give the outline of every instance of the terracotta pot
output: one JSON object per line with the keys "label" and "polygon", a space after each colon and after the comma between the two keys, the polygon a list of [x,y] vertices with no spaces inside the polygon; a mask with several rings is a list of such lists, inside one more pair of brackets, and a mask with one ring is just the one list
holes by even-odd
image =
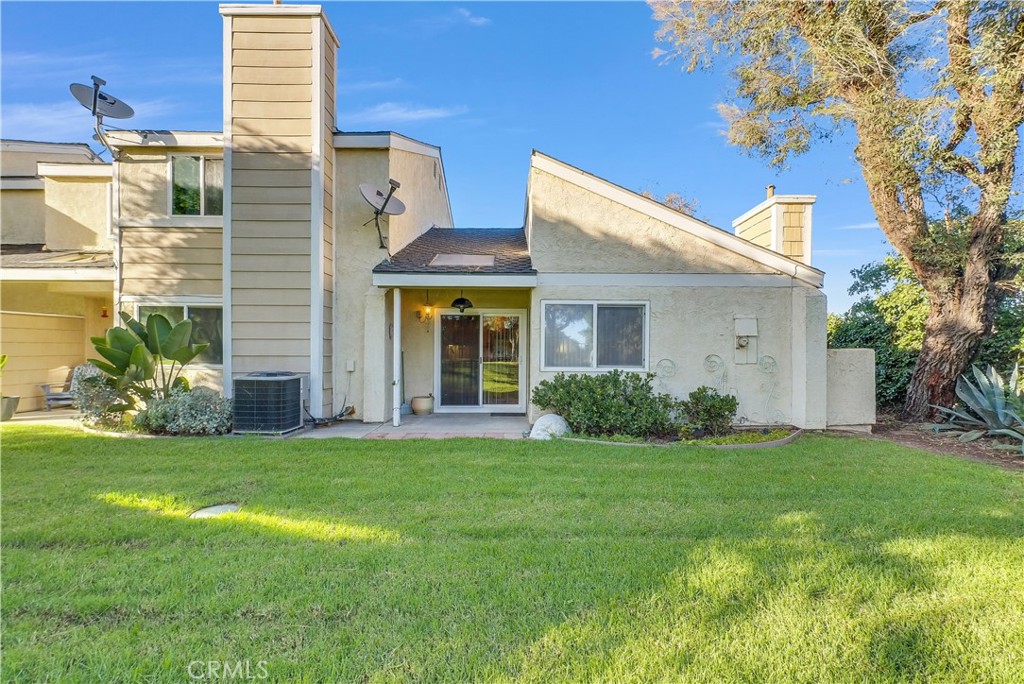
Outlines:
{"label": "terracotta pot", "polygon": [[414,414],[419,415],[426,415],[432,413],[433,410],[434,400],[432,396],[419,396],[411,398],[411,407]]}

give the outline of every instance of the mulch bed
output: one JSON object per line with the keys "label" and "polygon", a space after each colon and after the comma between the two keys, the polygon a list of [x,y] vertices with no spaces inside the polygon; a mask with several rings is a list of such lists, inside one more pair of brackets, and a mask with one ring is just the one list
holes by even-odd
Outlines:
{"label": "mulch bed", "polygon": [[1018,451],[994,449],[992,440],[984,439],[966,443],[960,442],[956,435],[936,433],[917,424],[903,422],[891,415],[879,415],[871,437],[897,443],[906,446],[929,451],[935,453],[984,462],[1015,471],[1024,471],[1024,456]]}

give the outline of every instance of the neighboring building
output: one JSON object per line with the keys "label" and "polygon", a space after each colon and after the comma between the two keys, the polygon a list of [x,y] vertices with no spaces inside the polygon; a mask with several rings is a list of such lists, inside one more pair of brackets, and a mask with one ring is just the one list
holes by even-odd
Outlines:
{"label": "neighboring building", "polygon": [[[12,355],[4,391],[16,384],[31,399],[30,386],[65,372],[88,354],[88,337],[116,319],[101,317],[109,309],[144,317],[153,311],[193,319],[196,338],[212,343],[192,378],[232,393],[231,378],[256,371],[283,370],[307,375],[307,410],[318,418],[334,416],[350,405],[362,421],[400,420],[398,405],[414,396],[434,394],[436,411],[530,413],[530,388],[559,372],[603,372],[611,367],[656,373],[658,389],[682,396],[703,383],[737,394],[742,418],[754,423],[782,422],[809,428],[874,422],[873,369],[864,357],[825,352],[826,310],[822,272],[810,266],[813,195],[771,196],[735,222],[730,234],[542,154],[532,153],[524,228],[454,230],[440,149],[392,132],[340,133],[335,121],[336,36],[319,6],[221,5],[225,26],[224,132],[118,131],[109,134],[117,154],[114,164],[56,162],[43,154],[89,154],[84,146],[29,146],[39,165],[15,169],[32,186],[34,209],[8,212],[8,198],[26,190],[3,174],[3,352]],[[371,209],[358,192],[361,182],[387,189],[390,178],[399,182],[405,213],[382,220],[388,252],[380,248]],[[23,322],[49,316],[78,321],[64,338],[79,340],[77,354],[38,354],[50,328]],[[92,261],[77,268],[52,265],[57,256]],[[861,392],[829,392],[855,380]],[[24,347],[8,345],[16,329]],[[455,308],[456,299],[470,300],[463,312]]]}

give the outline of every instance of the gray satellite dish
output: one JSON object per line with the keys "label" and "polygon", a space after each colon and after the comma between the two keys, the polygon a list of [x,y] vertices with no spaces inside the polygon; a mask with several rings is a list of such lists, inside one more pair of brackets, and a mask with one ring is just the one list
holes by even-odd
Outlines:
{"label": "gray satellite dish", "polygon": [[373,221],[377,229],[380,248],[385,249],[386,247],[381,231],[380,220],[380,215],[399,215],[405,212],[406,208],[403,202],[393,196],[395,191],[400,187],[400,182],[389,179],[390,188],[386,194],[371,184],[365,183],[359,185],[360,192],[365,200],[374,210],[374,216],[365,225]]}
{"label": "gray satellite dish", "polygon": [[127,119],[134,116],[134,110],[127,104],[101,91],[100,87],[106,84],[104,80],[96,76],[92,76],[93,87],[77,83],[70,84],[70,92],[80,104],[91,112],[95,119],[95,137],[111,154],[112,158],[116,158],[117,154],[106,138],[103,127],[103,121],[104,117],[120,119]]}
{"label": "gray satellite dish", "polygon": [[77,83],[71,84],[70,90],[75,99],[96,116],[120,119],[127,119],[134,116],[134,110],[123,102],[98,89],[103,80],[95,79],[101,83],[97,83],[92,87]]}

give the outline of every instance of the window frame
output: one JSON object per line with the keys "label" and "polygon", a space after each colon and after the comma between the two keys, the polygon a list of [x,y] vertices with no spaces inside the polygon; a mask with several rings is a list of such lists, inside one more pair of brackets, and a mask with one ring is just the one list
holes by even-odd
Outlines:
{"label": "window frame", "polygon": [[[634,372],[649,372],[650,362],[650,300],[592,300],[542,299],[541,303],[540,320],[540,371],[545,372],[593,372],[600,373],[615,370]],[[594,331],[590,366],[550,366],[546,357],[546,309],[549,304],[554,305],[591,305]],[[643,333],[642,350],[643,364],[639,366],[597,366],[598,337],[600,334],[598,308],[602,306],[628,306],[643,307]]]}
{"label": "window frame", "polygon": [[[136,320],[141,322],[140,315],[140,307],[183,307],[183,317],[188,320],[189,309],[193,307],[203,309],[220,309],[222,313],[221,330],[222,337],[224,332],[224,307],[222,301],[211,301],[182,298],[183,299],[170,299],[166,298],[148,299],[137,299],[131,302],[133,309],[132,315]],[[197,360],[191,361],[188,368],[205,369],[224,369],[223,357],[221,363],[204,363]]]}
{"label": "window frame", "polygon": [[[223,206],[220,214],[206,214],[206,160],[218,160],[224,163],[224,155],[200,153],[181,153],[168,154],[167,167],[167,214],[170,219],[183,220],[212,217],[213,218],[223,218]],[[199,170],[200,214],[174,214],[174,160],[179,157],[199,158]],[[224,189],[222,184],[221,192],[223,196]]]}

